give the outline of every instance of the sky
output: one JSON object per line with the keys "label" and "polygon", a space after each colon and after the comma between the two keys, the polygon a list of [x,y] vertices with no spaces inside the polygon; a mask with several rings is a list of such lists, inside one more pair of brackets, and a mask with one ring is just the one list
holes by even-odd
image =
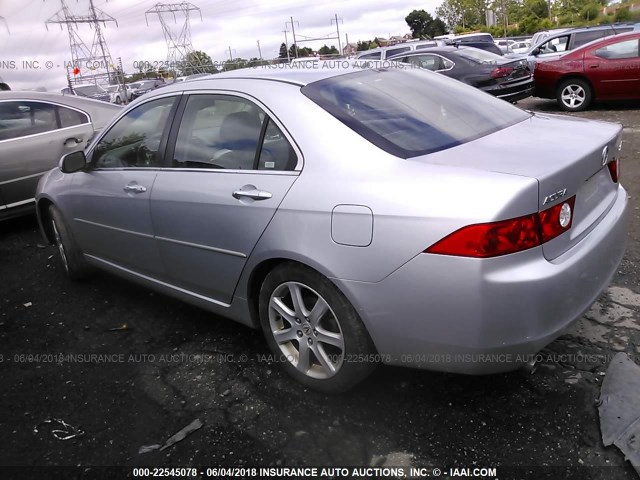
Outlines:
{"label": "sky", "polygon": [[[424,9],[433,15],[441,0],[414,1],[408,0],[200,0],[191,3],[200,8],[202,18],[194,11],[190,17],[192,46],[203,51],[219,62],[229,59],[229,47],[234,58],[259,57],[258,40],[264,59],[277,57],[280,45],[286,39],[283,31],[287,27],[289,45],[292,41],[291,26],[285,24],[293,17],[297,39],[336,36],[334,14],[338,14],[341,42],[344,47],[347,35],[350,42],[411,33],[404,19],[413,9]],[[57,25],[45,25],[61,8],[61,0],[0,0],[0,43],[0,78],[15,90],[43,87],[52,92],[66,86],[65,62],[71,61],[67,30]],[[109,23],[102,29],[113,60],[121,57],[125,73],[133,73],[137,70],[133,65],[140,61],[161,62],[167,59],[167,48],[158,15],[147,15],[145,21],[145,12],[157,4],[157,0],[94,0],[95,7],[116,19],[118,24]],[[73,15],[88,15],[89,0],[65,0],[69,9]],[[90,48],[94,32],[89,26],[83,25],[77,28],[80,36]],[[184,17],[177,15],[175,24],[172,16],[165,16],[165,21],[178,34]],[[325,44],[338,46],[337,39],[298,44],[316,49]],[[162,0],[165,5],[173,0]]]}

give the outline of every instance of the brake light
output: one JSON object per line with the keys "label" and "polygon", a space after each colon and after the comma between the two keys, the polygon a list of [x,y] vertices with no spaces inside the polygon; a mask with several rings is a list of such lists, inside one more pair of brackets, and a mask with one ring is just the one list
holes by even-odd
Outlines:
{"label": "brake light", "polygon": [[541,234],[542,243],[548,242],[570,228],[572,224],[573,214],[573,210],[575,202],[575,196],[560,204],[556,205],[539,213],[538,216],[540,220]]}
{"label": "brake light", "polygon": [[479,258],[487,258],[505,255],[522,251],[541,245],[560,235],[571,228],[575,201],[575,195],[564,202],[538,213],[512,219],[488,223],[470,225],[462,228],[450,234],[426,249],[423,253]]}
{"label": "brake light", "polygon": [[619,181],[619,161],[615,158],[607,164],[612,180],[616,183]]}
{"label": "brake light", "polygon": [[493,69],[490,75],[494,79],[506,77],[510,75],[513,71],[513,67],[500,67]]}

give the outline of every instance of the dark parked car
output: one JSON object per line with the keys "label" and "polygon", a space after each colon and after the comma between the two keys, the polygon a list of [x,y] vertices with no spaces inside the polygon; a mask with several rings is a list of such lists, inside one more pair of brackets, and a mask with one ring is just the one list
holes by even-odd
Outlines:
{"label": "dark parked car", "polygon": [[528,67],[526,60],[510,59],[471,47],[457,47],[450,46],[432,48],[419,52],[414,52],[391,58],[391,60],[408,63],[440,73],[478,88],[499,98],[514,102],[532,95],[534,86],[533,76]]}
{"label": "dark parked car", "polygon": [[586,109],[593,100],[640,99],[640,32],[632,32],[605,38],[588,44],[556,59],[538,62],[535,71],[535,96],[546,98],[555,98],[562,109],[568,111],[578,111]]}
{"label": "dark parked car", "polygon": [[164,81],[156,79],[149,80],[145,80],[140,82],[138,87],[132,91],[132,99],[135,99],[151,91],[166,85],[165,84]]}
{"label": "dark parked car", "polygon": [[500,47],[493,42],[481,41],[471,41],[473,40],[465,41],[454,41],[456,40],[447,42],[448,45],[454,46],[458,46],[471,47],[481,49],[500,56],[504,56],[504,52],[500,48]]}

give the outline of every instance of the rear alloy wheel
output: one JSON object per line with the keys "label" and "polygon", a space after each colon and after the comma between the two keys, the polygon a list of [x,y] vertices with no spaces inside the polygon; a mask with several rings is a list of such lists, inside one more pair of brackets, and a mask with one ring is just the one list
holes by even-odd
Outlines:
{"label": "rear alloy wheel", "polygon": [[79,280],[85,278],[90,271],[90,269],[82,253],[75,243],[58,209],[53,204],[49,208],[49,213],[54,240],[59,252],[62,263],[69,278],[73,280]]}
{"label": "rear alloy wheel", "polygon": [[121,100],[120,96],[118,96],[116,97],[116,101],[115,103],[119,105],[122,104],[122,100]]}
{"label": "rear alloy wheel", "polygon": [[298,264],[286,263],[277,267],[268,274],[261,288],[259,301],[261,325],[268,343],[278,362],[282,363],[286,371],[301,383],[310,388],[328,393],[337,393],[347,390],[366,377],[376,366],[375,348],[365,328],[353,307],[339,290],[326,278],[308,268]]}
{"label": "rear alloy wheel", "polygon": [[557,99],[558,103],[563,110],[573,112],[581,111],[587,108],[591,102],[592,98],[592,93],[590,85],[586,81],[579,79],[570,79],[559,85],[557,92]]}

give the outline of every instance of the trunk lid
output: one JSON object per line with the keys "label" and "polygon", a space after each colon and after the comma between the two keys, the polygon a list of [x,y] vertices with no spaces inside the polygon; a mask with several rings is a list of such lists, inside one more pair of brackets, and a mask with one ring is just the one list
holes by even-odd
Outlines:
{"label": "trunk lid", "polygon": [[538,183],[538,211],[542,211],[576,196],[571,229],[543,245],[543,251],[546,258],[552,260],[568,250],[592,230],[608,212],[615,200],[618,184],[613,182],[607,166],[602,163],[606,152],[607,159],[617,158],[621,126],[617,124],[584,120],[570,117],[535,114],[527,120],[476,140],[443,151],[411,159],[417,161],[535,178]]}

